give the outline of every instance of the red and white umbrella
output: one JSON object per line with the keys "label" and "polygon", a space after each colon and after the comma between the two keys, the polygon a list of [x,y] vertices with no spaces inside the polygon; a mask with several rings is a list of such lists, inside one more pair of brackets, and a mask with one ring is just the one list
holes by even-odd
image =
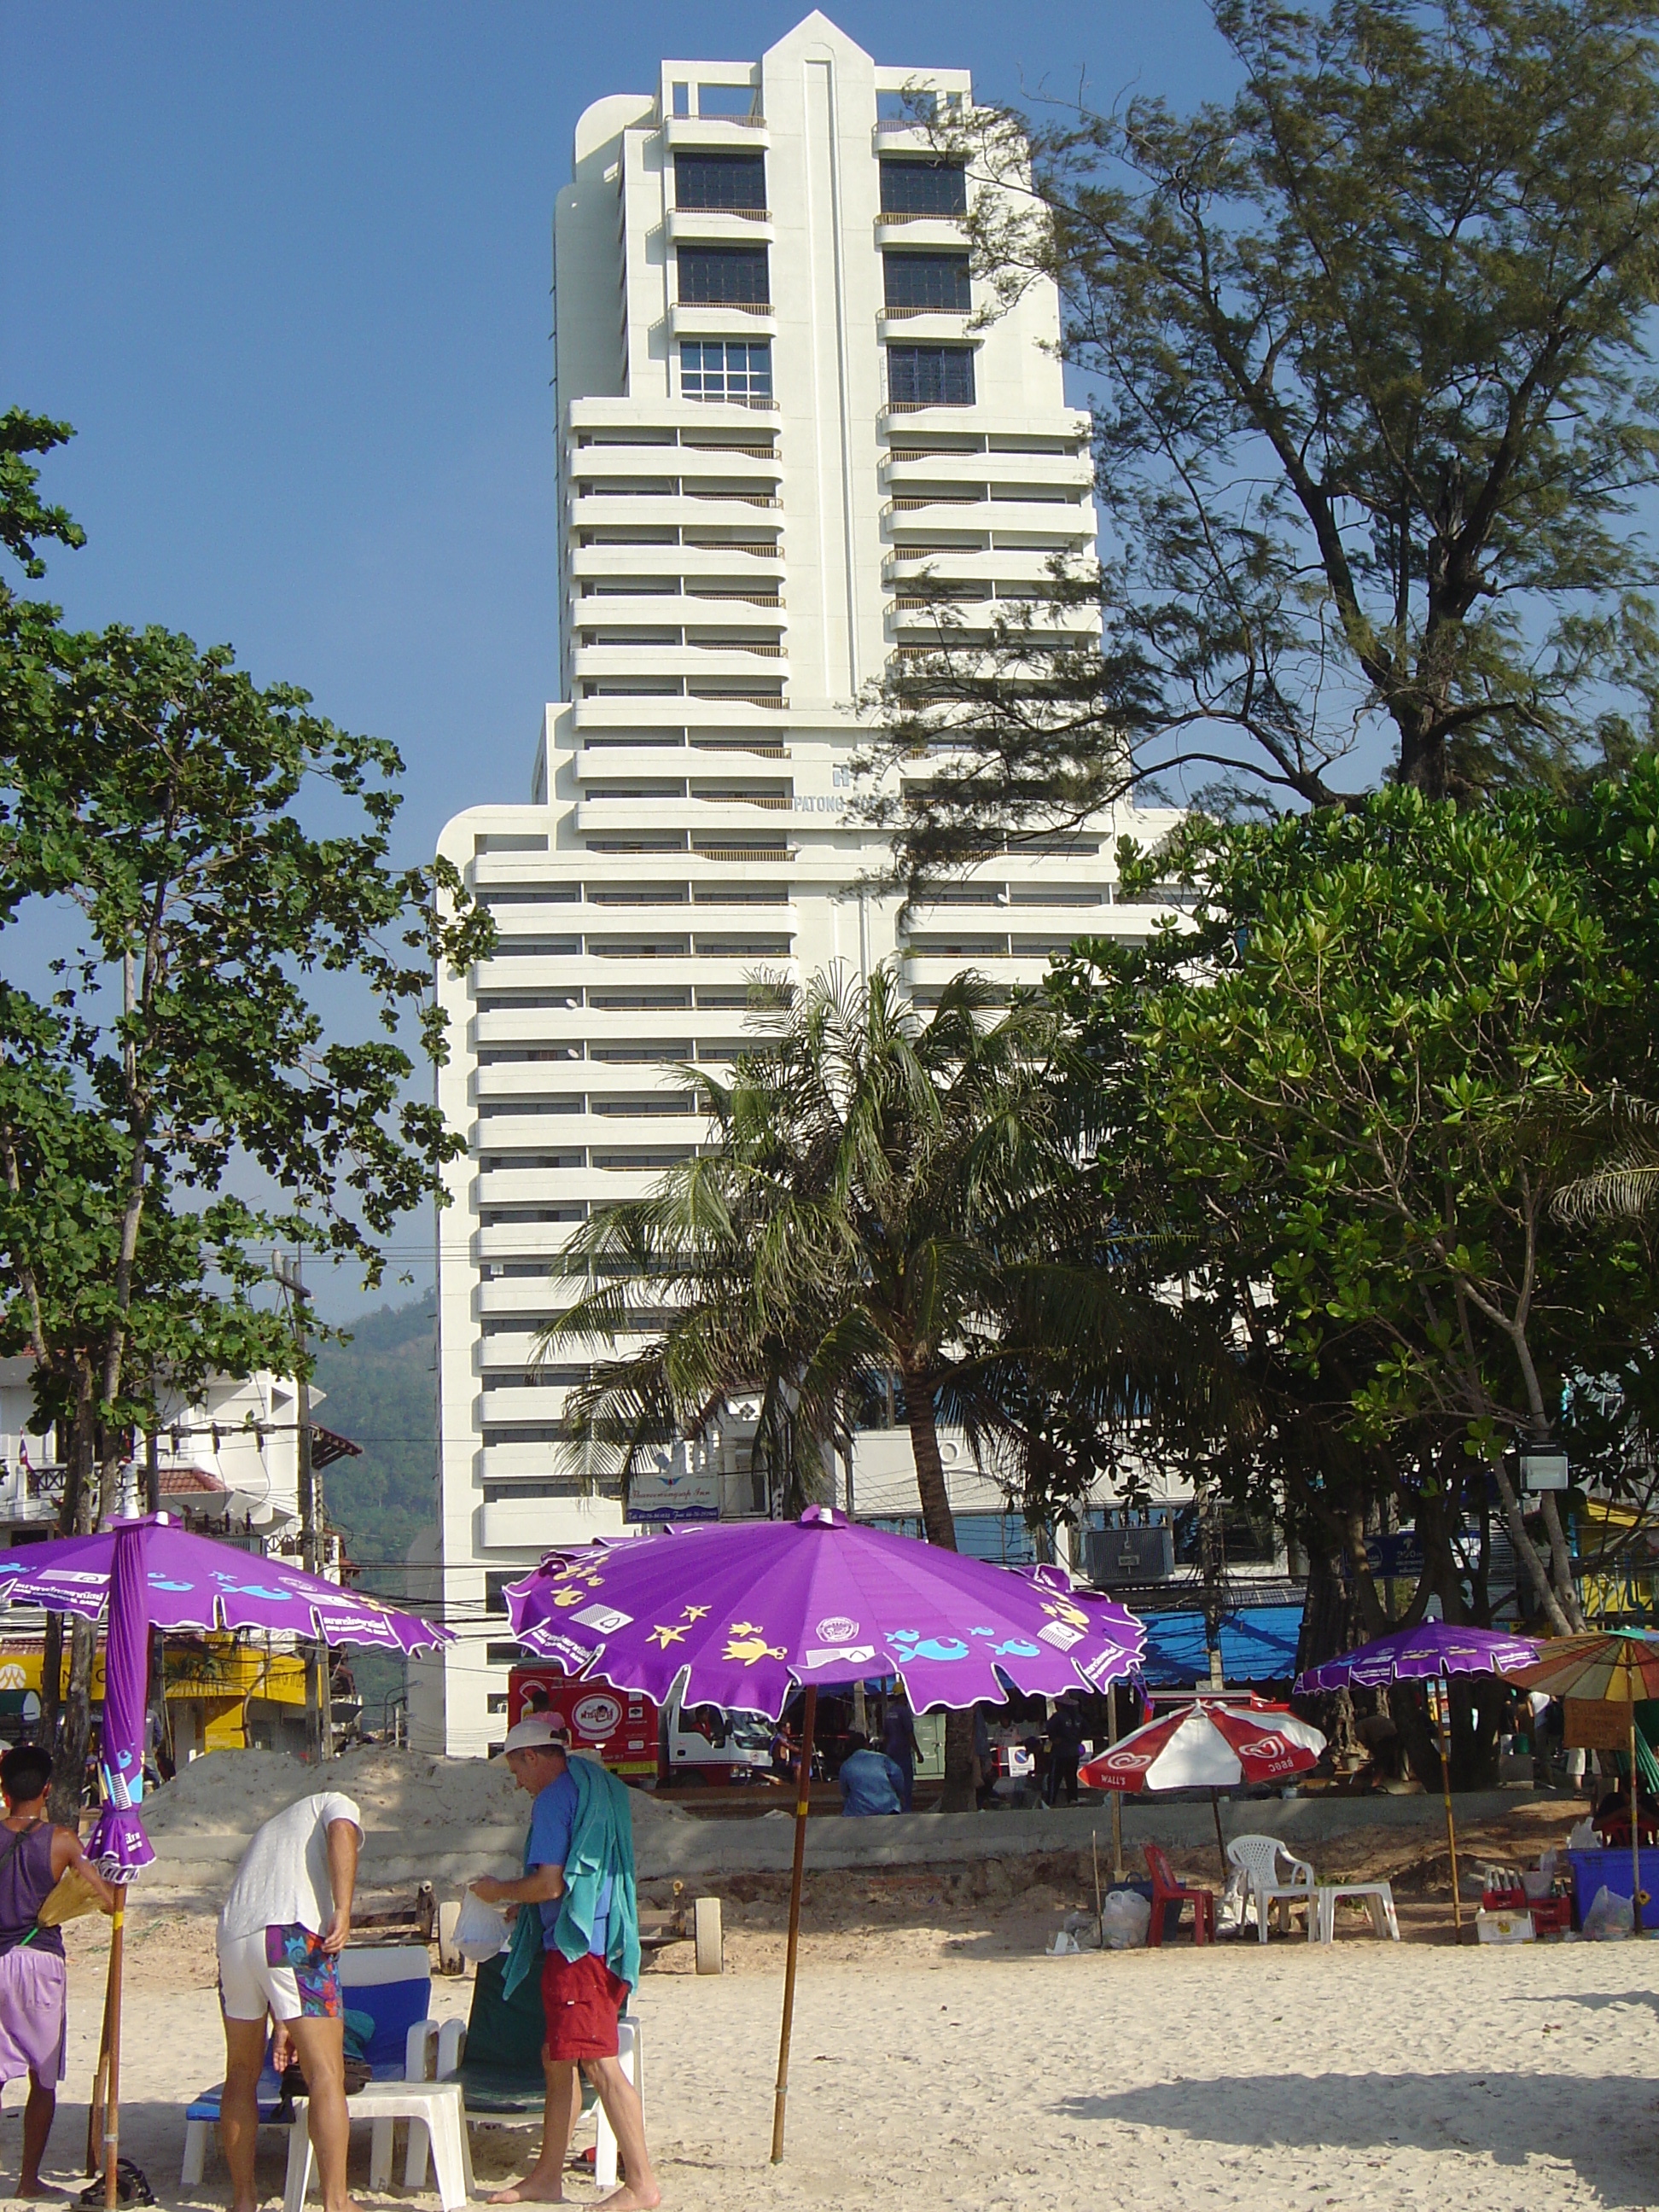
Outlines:
{"label": "red and white umbrella", "polygon": [[1079,1769],[1079,1780],[1090,1787],[1121,1790],[1166,1791],[1195,1788],[1210,1790],[1224,1878],[1228,1869],[1218,1808],[1218,1791],[1246,1784],[1273,1783],[1312,1768],[1326,1746],[1322,1733],[1285,1708],[1252,1698],[1248,1705],[1214,1704],[1200,1699],[1150,1723]]}
{"label": "red and white umbrella", "polygon": [[1147,1723],[1080,1769],[1079,1780],[1093,1788],[1158,1791],[1194,1788],[1222,1789],[1281,1780],[1313,1767],[1326,1746],[1322,1733],[1285,1708],[1252,1700],[1249,1706],[1214,1704],[1201,1699]]}

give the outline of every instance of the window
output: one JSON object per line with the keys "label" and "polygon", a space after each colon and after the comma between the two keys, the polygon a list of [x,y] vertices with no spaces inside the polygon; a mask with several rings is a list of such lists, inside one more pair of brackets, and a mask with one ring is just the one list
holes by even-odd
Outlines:
{"label": "window", "polygon": [[975,398],[972,349],[963,346],[890,344],[887,347],[889,401],[893,405],[971,405]]}
{"label": "window", "polygon": [[942,160],[881,159],[880,165],[881,210],[884,213],[954,218],[966,213],[965,173],[963,164]]}
{"label": "window", "polygon": [[967,254],[902,252],[884,253],[884,304],[890,309],[939,310],[966,313],[970,308],[969,264]]}
{"label": "window", "polygon": [[681,390],[684,398],[746,404],[772,398],[770,343],[738,341],[683,342],[681,348]]}
{"label": "window", "polygon": [[678,295],[680,304],[765,306],[769,302],[769,252],[765,246],[681,246],[678,252]]}
{"label": "window", "polygon": [[675,156],[676,208],[684,210],[726,210],[758,213],[766,210],[765,162],[763,154],[678,151]]}

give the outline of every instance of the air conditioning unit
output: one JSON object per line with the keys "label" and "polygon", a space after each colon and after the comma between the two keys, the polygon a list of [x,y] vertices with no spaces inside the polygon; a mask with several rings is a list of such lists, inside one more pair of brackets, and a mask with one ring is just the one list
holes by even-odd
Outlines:
{"label": "air conditioning unit", "polygon": [[1167,1522],[1146,1526],[1085,1530],[1084,1564],[1086,1577],[1097,1586],[1115,1583],[1145,1583],[1170,1578],[1174,1570],[1173,1530]]}

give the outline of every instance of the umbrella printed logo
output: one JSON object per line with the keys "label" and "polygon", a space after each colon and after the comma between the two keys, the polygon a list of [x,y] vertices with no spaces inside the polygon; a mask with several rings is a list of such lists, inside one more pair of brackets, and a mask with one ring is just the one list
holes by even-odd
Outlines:
{"label": "umbrella printed logo", "polygon": [[1129,1773],[1139,1771],[1150,1766],[1152,1760],[1150,1754],[1124,1751],[1109,1753],[1103,1763],[1106,1768],[1113,1772]]}
{"label": "umbrella printed logo", "polygon": [[1063,1620],[1055,1620],[1050,1621],[1037,1632],[1040,1639],[1060,1650],[1066,1650],[1084,1639],[1084,1631],[1080,1628],[1070,1626]]}
{"label": "umbrella printed logo", "polygon": [[844,1616],[830,1616],[817,1622],[815,1632],[818,1640],[823,1644],[846,1644],[856,1638],[859,1632],[859,1622]]}
{"label": "umbrella printed logo", "polygon": [[574,1624],[586,1626],[602,1634],[612,1633],[631,1624],[633,1616],[612,1607],[595,1603],[574,1615]]}
{"label": "umbrella printed logo", "polygon": [[842,1663],[856,1667],[869,1664],[875,1658],[875,1646],[867,1644],[809,1648],[804,1655],[805,1665],[810,1671],[817,1671],[831,1664]]}
{"label": "umbrella printed logo", "polygon": [[901,1664],[909,1664],[919,1659],[940,1663],[954,1662],[969,1656],[969,1645],[957,1639],[921,1638],[916,1631],[889,1631],[890,1639],[896,1648]]}

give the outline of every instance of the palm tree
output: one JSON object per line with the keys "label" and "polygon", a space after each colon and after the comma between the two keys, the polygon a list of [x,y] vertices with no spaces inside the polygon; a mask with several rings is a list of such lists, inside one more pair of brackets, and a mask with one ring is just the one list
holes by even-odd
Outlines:
{"label": "palm tree", "polygon": [[[787,1495],[812,1489],[861,1392],[901,1392],[927,1540],[957,1548],[938,1436],[941,1421],[963,1427],[979,1456],[1016,1461],[1030,1442],[1007,1376],[1022,1353],[1009,1328],[1040,1322],[1048,1366],[1066,1338],[1097,1334],[1109,1286],[1099,1266],[1044,1257],[1062,1246],[1059,1217],[1079,1188],[1054,1068],[1062,1036],[1052,1009],[1035,1000],[990,1018],[991,994],[976,977],[958,976],[924,1021],[884,967],[862,983],[834,970],[793,999],[775,989],[756,1044],[724,1086],[694,1071],[708,1094],[718,1141],[666,1175],[652,1195],[599,1211],[567,1247],[566,1267],[588,1276],[588,1289],[544,1334],[538,1350],[639,1333],[647,1314],[672,1313],[639,1351],[598,1364],[567,1401],[568,1449],[591,1475],[627,1486],[646,1449],[707,1429],[741,1395],[761,1404],[757,1447]],[[947,1726],[947,1805],[970,1802],[971,1723],[954,1714]]]}

